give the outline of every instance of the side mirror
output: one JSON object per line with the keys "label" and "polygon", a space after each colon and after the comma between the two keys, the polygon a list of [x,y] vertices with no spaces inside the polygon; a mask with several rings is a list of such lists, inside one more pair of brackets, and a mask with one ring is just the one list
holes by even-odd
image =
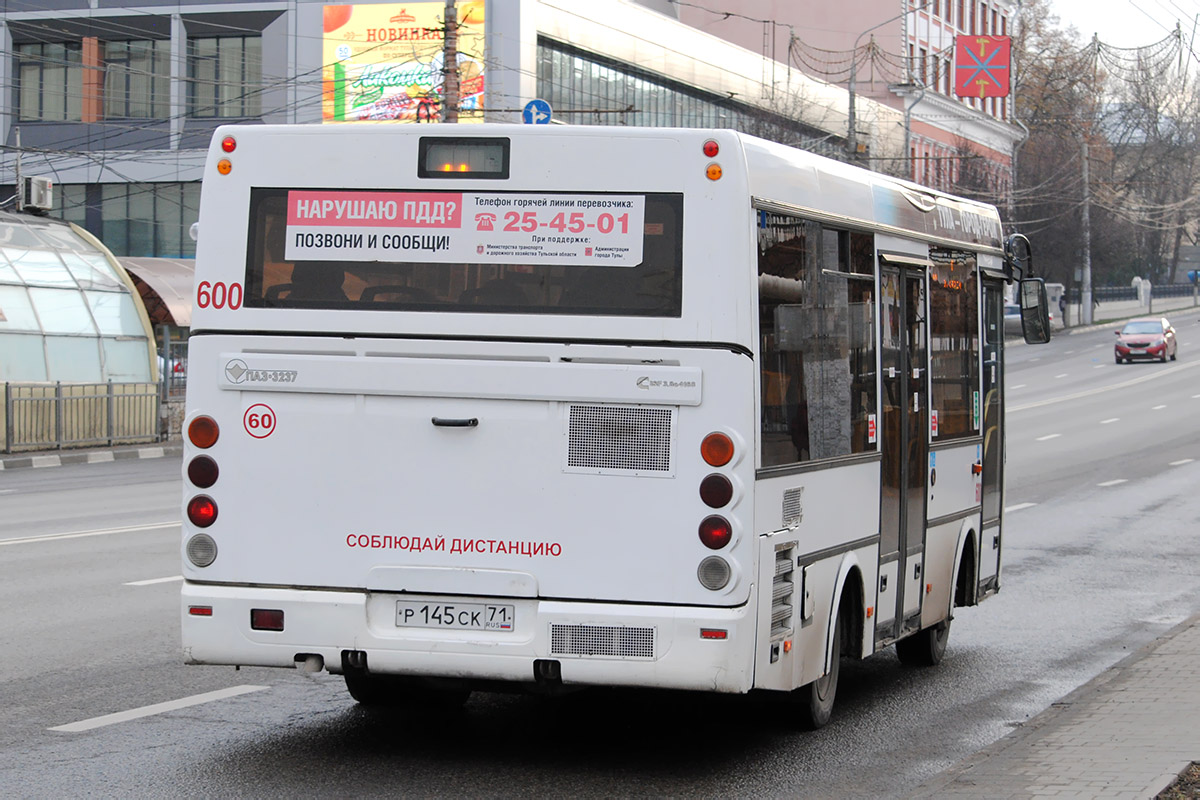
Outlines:
{"label": "side mirror", "polygon": [[1040,278],[1025,278],[1019,281],[1019,294],[1023,336],[1026,344],[1046,344],[1050,338],[1050,328],[1048,302],[1044,281]]}

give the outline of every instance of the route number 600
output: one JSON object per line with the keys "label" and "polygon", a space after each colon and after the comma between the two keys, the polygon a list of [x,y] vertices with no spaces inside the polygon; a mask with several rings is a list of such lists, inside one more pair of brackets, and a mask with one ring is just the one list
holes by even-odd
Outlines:
{"label": "route number 600", "polygon": [[209,281],[201,281],[197,286],[197,294],[196,305],[200,308],[206,308],[210,306],[216,309],[221,309],[227,307],[231,310],[237,310],[242,305],[243,297],[243,289],[240,283],[231,283],[227,285],[223,282],[210,283]]}

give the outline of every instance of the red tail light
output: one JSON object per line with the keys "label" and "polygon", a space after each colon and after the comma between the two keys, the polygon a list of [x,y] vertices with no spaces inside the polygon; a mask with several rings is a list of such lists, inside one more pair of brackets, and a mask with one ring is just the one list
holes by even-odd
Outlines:
{"label": "red tail light", "polygon": [[251,609],[251,628],[255,630],[280,631],[284,631],[284,611],[276,609]]}
{"label": "red tail light", "polygon": [[217,518],[218,510],[214,500],[206,495],[198,495],[190,500],[187,506],[187,515],[190,522],[197,527],[204,528],[211,526]]}
{"label": "red tail light", "polygon": [[722,474],[712,474],[704,478],[700,486],[700,496],[704,503],[712,508],[720,508],[726,505],[731,501],[733,494],[733,486],[730,480]]}
{"label": "red tail light", "polygon": [[199,488],[208,488],[214,485],[219,475],[219,470],[215,460],[205,454],[195,458],[189,463],[187,471],[188,477],[191,483]]}
{"label": "red tail light", "polygon": [[703,544],[710,549],[721,549],[729,543],[732,535],[732,531],[730,523],[722,517],[714,515],[706,518],[701,522],[699,529],[699,536]]}

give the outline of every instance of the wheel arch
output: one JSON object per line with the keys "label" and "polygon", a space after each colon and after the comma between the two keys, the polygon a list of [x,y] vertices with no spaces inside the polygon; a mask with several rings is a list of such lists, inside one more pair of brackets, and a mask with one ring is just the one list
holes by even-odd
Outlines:
{"label": "wheel arch", "polygon": [[862,568],[854,553],[846,553],[840,562],[826,629],[825,644],[824,673],[828,673],[832,667],[832,646],[834,632],[842,602],[849,601],[849,625],[848,636],[843,642],[844,654],[862,659],[864,653],[869,653],[869,649],[864,642],[866,610]]}
{"label": "wheel arch", "polygon": [[963,606],[976,605],[978,601],[979,537],[975,519],[968,519],[963,522],[958,538],[951,577],[952,589],[948,597],[947,618],[951,615],[954,606]]}

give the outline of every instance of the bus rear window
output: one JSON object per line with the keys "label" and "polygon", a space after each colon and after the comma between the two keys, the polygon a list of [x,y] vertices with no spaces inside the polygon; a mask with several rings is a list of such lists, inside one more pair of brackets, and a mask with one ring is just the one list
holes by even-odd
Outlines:
{"label": "bus rear window", "polygon": [[402,311],[679,317],[681,313],[682,269],[682,194],[600,194],[252,189],[245,305],[249,307],[394,310]]}

